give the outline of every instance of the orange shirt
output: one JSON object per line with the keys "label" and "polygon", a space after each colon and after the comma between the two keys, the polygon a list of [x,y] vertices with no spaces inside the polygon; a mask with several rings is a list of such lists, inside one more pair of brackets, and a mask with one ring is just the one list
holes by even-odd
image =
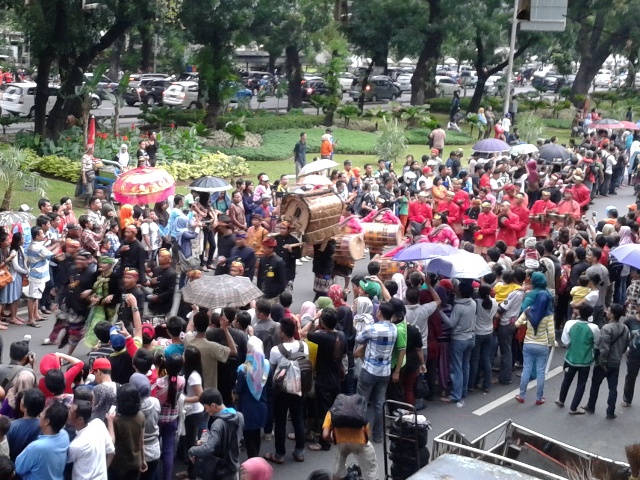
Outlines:
{"label": "orange shirt", "polygon": [[[343,443],[347,443],[366,444],[368,441],[369,429],[369,425],[366,427],[361,429],[355,428],[333,428],[334,439],[336,444]],[[331,419],[331,411],[328,411],[325,417],[322,428],[332,428]]]}
{"label": "orange shirt", "polygon": [[332,154],[333,150],[333,145],[331,141],[329,140],[323,140],[320,147],[320,155],[323,156],[329,156]]}

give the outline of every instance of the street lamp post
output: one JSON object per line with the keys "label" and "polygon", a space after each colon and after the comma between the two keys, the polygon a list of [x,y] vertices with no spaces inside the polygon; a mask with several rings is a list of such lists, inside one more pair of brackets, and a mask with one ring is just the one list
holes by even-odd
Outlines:
{"label": "street lamp post", "polygon": [[514,56],[516,41],[516,37],[518,24],[518,20],[517,16],[518,14],[519,0],[514,0],[511,30],[508,65],[505,98],[504,103],[503,114],[505,115],[508,113],[509,105],[511,98],[511,87],[513,79],[513,68]]}

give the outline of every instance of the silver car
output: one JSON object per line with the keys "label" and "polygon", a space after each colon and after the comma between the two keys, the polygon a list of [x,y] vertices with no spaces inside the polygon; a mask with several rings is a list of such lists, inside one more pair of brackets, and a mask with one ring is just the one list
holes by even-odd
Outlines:
{"label": "silver car", "polygon": [[410,92],[412,87],[411,84],[412,74],[402,74],[397,77],[396,82],[398,85],[402,93],[406,92]]}

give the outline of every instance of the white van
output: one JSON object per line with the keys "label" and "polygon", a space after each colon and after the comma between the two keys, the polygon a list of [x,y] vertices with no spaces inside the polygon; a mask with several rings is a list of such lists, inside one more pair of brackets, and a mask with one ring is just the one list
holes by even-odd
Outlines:
{"label": "white van", "polygon": [[[18,116],[25,116],[28,118],[33,118],[35,111],[35,100],[36,82],[23,82],[21,83],[12,83],[7,85],[2,96],[2,101],[0,104],[3,113],[6,112]],[[53,107],[57,98],[59,87],[50,85],[49,88],[49,96],[46,108],[47,115]],[[93,109],[99,107],[101,103],[100,99],[96,94],[92,94],[91,107]]]}
{"label": "white van", "polygon": [[198,100],[198,83],[193,81],[174,82],[167,88],[163,91],[163,104],[168,106],[193,109],[197,108]]}

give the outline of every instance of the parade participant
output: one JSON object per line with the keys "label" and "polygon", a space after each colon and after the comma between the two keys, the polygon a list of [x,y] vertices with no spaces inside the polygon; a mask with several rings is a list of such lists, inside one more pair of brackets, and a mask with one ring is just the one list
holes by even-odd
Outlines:
{"label": "parade participant", "polygon": [[477,227],[475,233],[475,253],[482,254],[486,253],[487,249],[492,247],[495,245],[497,229],[498,229],[498,219],[497,214],[493,213],[491,203],[486,201],[481,204],[482,212],[478,215],[477,222]]}
{"label": "parade participant", "polygon": [[[339,277],[344,278],[344,289],[347,293],[351,290],[348,290],[353,269],[355,266],[355,262],[351,261],[347,263],[342,261],[341,260],[334,260],[333,267],[332,277]],[[343,234],[358,234],[363,232],[362,226],[358,218],[354,214],[346,217],[342,217],[340,223]]]}
{"label": "parade participant", "polygon": [[153,269],[153,278],[149,279],[149,284],[153,289],[153,294],[148,296],[149,310],[155,315],[168,315],[173,304],[173,299],[177,277],[177,273],[171,264],[172,257],[170,252],[165,249],[160,249],[158,253],[158,266]]}
{"label": "parade participant", "polygon": [[104,320],[110,321],[116,313],[116,307],[120,300],[120,295],[119,280],[113,273],[114,268],[117,261],[111,257],[105,256],[101,256],[98,260],[98,266],[99,274],[92,288],[92,292],[88,298],[88,301],[91,306],[87,320],[87,328],[85,334],[85,343],[89,348],[93,348],[98,344],[98,340],[94,332],[95,325]]}
{"label": "parade participant", "polygon": [[266,239],[269,232],[263,224],[263,216],[254,212],[251,217],[252,226],[247,230],[247,244],[256,252],[256,257],[260,258],[263,254],[262,247],[262,242]]}
{"label": "parade participant", "polygon": [[239,262],[243,269],[243,273],[240,274],[252,280],[254,276],[256,263],[256,252],[248,245],[247,236],[247,232],[243,230],[238,230],[235,235],[235,240],[236,244],[227,260],[228,261],[230,274],[234,263]]}
{"label": "parade participant", "polygon": [[514,203],[512,203],[511,212],[518,216],[520,223],[520,227],[521,227],[517,233],[517,237],[519,240],[527,236],[527,232],[529,225],[529,210],[526,205],[526,200],[524,194],[520,193],[516,193],[515,196]]}
{"label": "parade participant", "polygon": [[521,228],[518,216],[511,212],[511,204],[507,201],[503,201],[500,206],[500,213],[498,216],[498,233],[496,239],[499,240],[503,240],[507,246],[507,253],[512,255],[518,240],[517,235]]}
{"label": "parade participant", "polygon": [[575,184],[573,187],[573,198],[579,205],[583,214],[588,210],[591,199],[591,192],[589,188],[583,183],[584,179],[583,177],[578,175],[574,175],[573,178]]}
{"label": "parade participant", "polygon": [[427,202],[428,197],[429,197],[427,192],[419,192],[417,196],[417,200],[411,201],[409,204],[408,220],[409,224],[415,223],[421,225],[421,229],[425,228],[427,229],[431,227],[431,221],[433,217],[433,211],[431,207]]}
{"label": "parade participant", "polygon": [[430,242],[434,243],[450,245],[458,249],[460,241],[453,229],[448,224],[447,214],[443,212],[439,212],[433,215],[433,228],[428,232],[427,237]]}
{"label": "parade participant", "polygon": [[474,198],[471,202],[471,206],[466,210],[463,219],[463,242],[467,242],[474,243],[474,234],[477,227],[477,221],[479,216],[482,211],[481,206],[481,199]]}
{"label": "parade participant", "polygon": [[454,178],[452,182],[452,187],[454,194],[453,200],[455,204],[459,206],[461,212],[466,212],[470,205],[470,196],[466,191],[462,189],[462,182],[460,179]]}
{"label": "parade participant", "polygon": [[272,237],[267,237],[262,243],[263,256],[260,260],[258,268],[257,281],[258,288],[263,292],[266,299],[275,300],[285,289],[288,282],[285,262],[279,256],[275,254],[275,249],[278,245],[276,239]]}
{"label": "parade participant", "polygon": [[134,225],[130,225],[125,228],[123,241],[120,248],[116,254],[116,258],[120,258],[120,269],[131,268],[135,269],[138,271],[140,278],[140,284],[146,284],[145,265],[146,253],[141,243],[137,238],[138,228]]}
{"label": "parade participant", "polygon": [[[376,200],[377,209],[369,213],[366,217],[362,219],[362,223],[380,223],[401,225],[401,223],[398,217],[394,215],[390,208],[386,207],[387,203],[384,198],[378,197]],[[382,247],[377,247],[369,246],[370,257],[372,258],[377,254],[382,253]]]}
{"label": "parade participant", "polygon": [[553,228],[557,230],[565,226],[573,226],[574,222],[580,221],[581,215],[581,208],[577,201],[573,200],[574,193],[572,187],[567,187],[563,194],[563,198],[557,205],[557,213],[561,215],[570,215],[569,220],[561,219],[556,221]]}
{"label": "parade participant", "polygon": [[[122,301],[118,313],[118,320],[123,323],[125,329],[132,331],[133,327],[133,314],[136,312],[140,312],[144,311],[145,297],[144,293],[141,288],[138,287],[138,283],[140,275],[136,269],[132,268],[123,268],[122,273]],[[134,307],[129,306],[126,297],[130,295],[136,298],[136,306]]]}
{"label": "parade participant", "polygon": [[456,194],[452,191],[448,191],[445,200],[438,205],[438,212],[442,213],[446,213],[448,223],[456,234],[460,237],[462,236],[462,213],[459,206],[453,201]]}
{"label": "parade participant", "polygon": [[300,240],[291,234],[293,228],[291,222],[284,219],[279,226],[279,235],[275,237],[277,244],[275,251],[276,254],[284,261],[287,275],[287,281],[292,288],[295,279],[296,271],[296,265],[301,263],[302,252]]}
{"label": "parade participant", "polygon": [[315,293],[314,301],[320,297],[326,296],[329,287],[333,282],[332,277],[334,266],[333,256],[335,252],[335,239],[330,239],[318,244],[313,245],[313,250],[314,254],[312,264],[312,271],[314,274],[314,284],[313,289]]}
{"label": "parade participant", "polygon": [[530,215],[534,217],[531,222],[531,226],[533,231],[533,235],[539,240],[543,240],[549,237],[551,222],[547,216],[550,213],[556,211],[556,204],[550,201],[551,192],[546,189],[542,191],[542,198],[534,203],[530,211]]}

